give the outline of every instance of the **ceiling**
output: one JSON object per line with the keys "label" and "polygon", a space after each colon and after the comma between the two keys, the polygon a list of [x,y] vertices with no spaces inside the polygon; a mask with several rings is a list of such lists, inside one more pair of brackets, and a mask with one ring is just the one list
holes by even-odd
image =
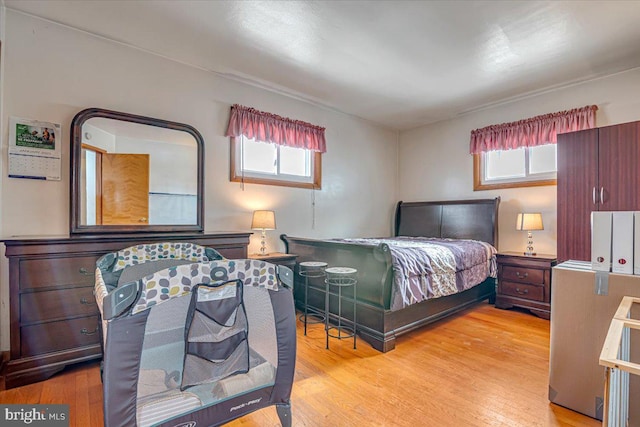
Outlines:
{"label": "ceiling", "polygon": [[408,129],[533,94],[640,66],[640,2],[634,1],[187,1],[137,1],[3,0],[7,8],[41,17],[239,80],[280,92],[372,121],[393,129]]}

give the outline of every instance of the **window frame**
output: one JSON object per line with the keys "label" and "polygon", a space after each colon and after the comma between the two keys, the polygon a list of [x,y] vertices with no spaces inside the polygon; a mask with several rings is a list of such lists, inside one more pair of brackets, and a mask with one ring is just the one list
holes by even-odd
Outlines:
{"label": "window frame", "polygon": [[[476,191],[500,189],[513,188],[521,188],[543,186],[557,185],[557,169],[556,172],[556,178],[551,178],[545,177],[538,179],[531,179],[531,175],[529,175],[529,147],[523,147],[528,149],[525,150],[525,169],[527,174],[524,178],[506,179],[491,183],[483,182],[484,168],[483,153],[473,155],[473,190]],[[557,160],[557,153],[556,155],[556,162]]]}
{"label": "window frame", "polygon": [[312,178],[311,182],[296,181],[277,178],[257,177],[244,175],[241,169],[237,167],[237,162],[238,158],[237,153],[239,146],[242,142],[242,137],[230,137],[230,182],[236,182],[269,185],[302,188],[317,189],[321,189],[322,163],[322,153],[313,151],[315,152],[310,153],[310,157],[312,173]]}

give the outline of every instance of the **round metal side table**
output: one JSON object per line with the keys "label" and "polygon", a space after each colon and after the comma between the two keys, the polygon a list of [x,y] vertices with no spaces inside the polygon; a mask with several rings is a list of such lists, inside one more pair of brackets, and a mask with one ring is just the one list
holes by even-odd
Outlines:
{"label": "round metal side table", "polygon": [[307,336],[307,324],[325,323],[325,314],[314,308],[309,309],[308,304],[309,279],[318,278],[323,278],[326,276],[325,271],[327,264],[326,262],[314,261],[306,261],[298,264],[299,268],[299,275],[305,278],[304,293],[304,313],[299,316],[299,320],[304,323],[304,335]]}
{"label": "round metal side table", "polygon": [[[329,349],[329,338],[345,339],[353,337],[353,341],[354,349],[356,349],[356,299],[357,269],[349,267],[331,267],[325,269],[326,276],[325,283],[325,323],[326,349]],[[344,320],[342,316],[342,290],[347,287],[353,287],[353,316],[352,320],[347,322],[351,327],[343,325]],[[331,287],[336,287],[338,291],[337,295],[338,299],[337,326],[331,326],[329,321],[330,315],[330,293]]]}

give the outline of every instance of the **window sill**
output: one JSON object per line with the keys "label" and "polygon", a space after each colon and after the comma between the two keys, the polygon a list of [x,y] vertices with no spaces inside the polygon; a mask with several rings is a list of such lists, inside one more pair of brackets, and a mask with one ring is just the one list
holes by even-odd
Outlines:
{"label": "window sill", "polygon": [[473,190],[476,191],[491,190],[513,188],[520,188],[531,187],[544,186],[557,185],[557,180],[553,179],[553,180],[523,181],[521,182],[513,182],[490,184],[483,184],[478,181],[474,180],[474,186]]}
{"label": "window sill", "polygon": [[312,183],[298,182],[277,180],[273,179],[265,179],[248,177],[236,176],[232,176],[230,181],[235,182],[266,185],[279,186],[299,188],[303,188],[321,190],[321,185]]}

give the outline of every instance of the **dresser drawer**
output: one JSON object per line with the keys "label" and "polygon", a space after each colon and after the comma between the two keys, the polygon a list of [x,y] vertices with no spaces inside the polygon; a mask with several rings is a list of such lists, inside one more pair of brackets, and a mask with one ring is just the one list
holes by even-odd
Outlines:
{"label": "dresser drawer", "polygon": [[45,353],[80,347],[96,344],[100,343],[100,337],[98,332],[99,322],[98,316],[87,317],[46,323],[21,327],[21,354],[23,357],[28,356],[33,356]]}
{"label": "dresser drawer", "polygon": [[544,270],[538,269],[505,265],[502,270],[500,277],[505,280],[511,281],[519,283],[540,284],[544,284]]}
{"label": "dresser drawer", "polygon": [[504,295],[513,296],[530,300],[539,301],[544,301],[544,286],[539,286],[521,283],[515,283],[507,281],[503,281],[499,283],[500,293]]}
{"label": "dresser drawer", "polygon": [[20,321],[22,325],[29,323],[58,319],[94,315],[98,314],[98,308],[93,295],[93,287],[83,287],[39,292],[23,293],[20,297]]}
{"label": "dresser drawer", "polygon": [[96,267],[97,256],[88,256],[84,257],[60,258],[36,259],[21,260],[19,270],[20,289],[33,289],[49,287],[56,287],[68,285],[83,285],[92,286],[95,280],[94,275]]}

